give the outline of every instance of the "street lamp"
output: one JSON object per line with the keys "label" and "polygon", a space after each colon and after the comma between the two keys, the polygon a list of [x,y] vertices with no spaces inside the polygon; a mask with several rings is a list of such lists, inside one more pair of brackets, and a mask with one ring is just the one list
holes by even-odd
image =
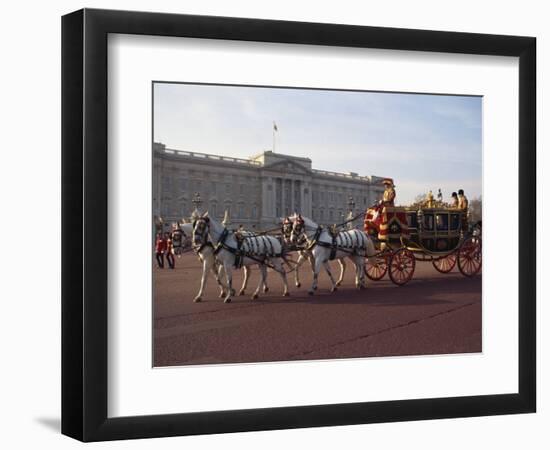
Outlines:
{"label": "street lamp", "polygon": [[197,211],[199,210],[203,202],[198,192],[195,192],[194,199],[193,197],[192,202],[194,206]]}
{"label": "street lamp", "polygon": [[347,225],[349,229],[353,229],[354,225],[353,215],[354,213],[355,206],[355,202],[352,196],[349,196],[348,201],[348,208],[349,210],[347,219],[348,221],[348,225]]}
{"label": "street lamp", "polygon": [[355,208],[355,204],[354,200],[352,196],[349,196],[348,201],[348,207],[350,212],[353,212]]}

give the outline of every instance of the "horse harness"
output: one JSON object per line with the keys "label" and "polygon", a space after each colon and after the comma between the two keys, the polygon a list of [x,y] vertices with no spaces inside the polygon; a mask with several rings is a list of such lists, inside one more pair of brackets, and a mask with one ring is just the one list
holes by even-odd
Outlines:
{"label": "horse harness", "polygon": [[[314,236],[307,248],[307,250],[312,250],[315,245],[327,248],[330,248],[329,260],[334,260],[338,250],[349,254],[350,255],[359,255],[358,249],[365,249],[365,242],[362,243],[361,247],[355,248],[353,245],[352,238],[348,231],[338,231],[335,227],[331,227],[327,230],[331,238],[331,243],[320,241],[318,240],[324,228],[322,226],[318,226]],[[346,241],[344,245],[338,245],[337,239],[340,234],[342,241]]]}
{"label": "horse harness", "polygon": [[[252,234],[247,236],[238,231],[234,233],[237,244],[237,248],[229,246],[226,242],[230,232],[226,227],[222,233],[214,249],[214,255],[218,254],[223,248],[235,256],[234,268],[241,268],[245,258],[249,258],[261,264],[265,264],[265,260],[269,257],[282,257],[282,253],[276,253],[272,242],[267,238]],[[260,240],[263,242],[264,246],[270,250],[268,256],[260,257],[253,251],[247,251],[246,247],[260,250]],[[244,245],[245,241],[249,245]]]}

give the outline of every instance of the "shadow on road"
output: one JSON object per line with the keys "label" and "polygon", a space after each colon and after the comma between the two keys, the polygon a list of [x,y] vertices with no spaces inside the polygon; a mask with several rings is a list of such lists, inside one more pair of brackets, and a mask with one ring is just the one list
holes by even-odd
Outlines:
{"label": "shadow on road", "polygon": [[[442,292],[449,294],[462,296],[470,294],[479,294],[481,287],[481,277],[466,279],[459,277],[452,279],[413,280],[405,286],[388,286],[388,282],[371,282],[366,289],[360,290],[348,287],[339,288],[334,294],[325,289],[321,289],[312,296],[303,291],[294,291],[288,298],[263,296],[252,302],[270,304],[281,303],[344,304],[363,304],[380,306],[421,305],[450,304],[456,302],[442,298]],[[419,295],[418,288],[422,289],[423,294]],[[249,297],[240,297],[249,301]]]}

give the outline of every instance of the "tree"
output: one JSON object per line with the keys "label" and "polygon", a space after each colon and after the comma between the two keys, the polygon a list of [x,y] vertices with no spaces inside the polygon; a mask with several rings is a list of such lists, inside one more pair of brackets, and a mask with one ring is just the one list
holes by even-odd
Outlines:
{"label": "tree", "polygon": [[482,220],[482,197],[480,196],[469,201],[470,222],[476,223],[477,222],[481,220]]}

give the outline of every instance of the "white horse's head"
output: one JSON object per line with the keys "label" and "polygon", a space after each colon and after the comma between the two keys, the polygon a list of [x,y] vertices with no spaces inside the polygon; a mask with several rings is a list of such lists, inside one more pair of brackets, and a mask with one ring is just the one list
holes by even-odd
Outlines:
{"label": "white horse's head", "polygon": [[291,235],[293,227],[294,222],[293,221],[293,216],[289,216],[282,219],[282,223],[281,228],[283,239],[285,242],[290,243],[291,241]]}
{"label": "white horse's head", "polygon": [[295,214],[288,219],[292,221],[292,229],[290,235],[290,242],[295,245],[299,245],[304,243],[307,238],[306,231],[306,223],[303,217],[299,214]]}
{"label": "white horse's head", "polygon": [[200,247],[207,243],[209,233],[210,223],[210,219],[208,216],[208,212],[201,215],[196,214],[193,221],[192,228],[193,228],[192,243],[193,247]]}

